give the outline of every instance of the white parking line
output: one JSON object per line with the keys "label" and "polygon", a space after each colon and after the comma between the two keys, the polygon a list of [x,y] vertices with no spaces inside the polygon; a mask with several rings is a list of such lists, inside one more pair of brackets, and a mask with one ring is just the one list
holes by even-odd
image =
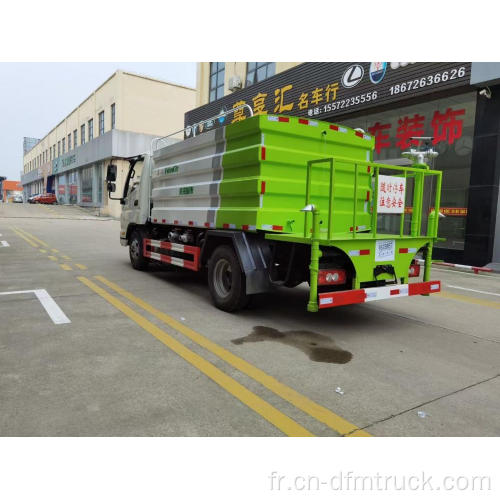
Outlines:
{"label": "white parking line", "polygon": [[450,285],[445,285],[446,287],[458,289],[478,293],[491,295],[498,296],[500,297],[500,294],[498,293],[489,292],[473,289],[458,286]]}
{"label": "white parking line", "polygon": [[4,240],[0,241],[1,246],[4,247],[8,247],[10,246],[8,242]]}
{"label": "white parking line", "polygon": [[71,323],[71,322],[58,305],[45,289],[39,289],[35,290],[14,291],[8,292],[0,292],[0,295],[8,295],[28,293],[34,293],[47,313],[51,319],[55,324],[62,324]]}

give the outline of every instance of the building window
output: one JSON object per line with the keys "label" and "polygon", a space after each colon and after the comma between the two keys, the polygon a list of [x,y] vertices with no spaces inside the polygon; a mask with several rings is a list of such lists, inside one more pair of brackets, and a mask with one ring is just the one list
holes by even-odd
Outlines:
{"label": "building window", "polygon": [[65,138],[63,138],[62,141],[62,154],[65,154],[66,150],[65,149]]}
{"label": "building window", "polygon": [[50,155],[50,159],[52,162],[52,147],[49,148]]}
{"label": "building window", "polygon": [[253,84],[264,80],[274,75],[275,73],[275,62],[247,62],[247,69],[246,86],[249,86]]}
{"label": "building window", "polygon": [[84,124],[82,125],[81,126],[81,145],[85,144],[85,124]]}
{"label": "building window", "polygon": [[104,133],[104,111],[102,111],[98,114],[99,124],[99,136],[103,135]]}
{"label": "building window", "polygon": [[60,156],[61,152],[61,141],[58,141],[58,157]]}
{"label": "building window", "polygon": [[73,132],[73,147],[76,148],[77,146],[77,132],[76,128]]}
{"label": "building window", "polygon": [[115,116],[116,110],[115,104],[114,102],[111,106],[111,129],[114,129],[115,127],[115,126],[116,114]]}
{"label": "building window", "polygon": [[56,146],[54,143],[53,148],[53,159],[57,158],[56,157]]}
{"label": "building window", "polygon": [[90,119],[88,122],[88,139],[90,142],[93,138],[93,119]]}
{"label": "building window", "polygon": [[68,146],[68,151],[72,150],[71,149],[71,134],[68,134],[67,140]]}
{"label": "building window", "polygon": [[209,103],[224,96],[224,88],[225,66],[225,62],[211,62],[210,65],[209,95]]}

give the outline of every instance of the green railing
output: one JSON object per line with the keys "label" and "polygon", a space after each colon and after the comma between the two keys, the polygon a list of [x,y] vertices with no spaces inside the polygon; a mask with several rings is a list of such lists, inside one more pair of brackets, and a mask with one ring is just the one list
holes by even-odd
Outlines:
{"label": "green railing", "polygon": [[[433,177],[437,179],[436,183],[434,203],[433,207],[436,214],[439,212],[442,175],[441,171],[429,170],[428,166],[424,164],[415,165],[410,167],[404,167],[338,157],[329,157],[320,159],[311,160],[307,162],[306,194],[305,205],[311,204],[312,166],[318,164],[325,163],[329,165],[330,169],[328,195],[329,193],[328,210],[327,239],[332,241],[335,227],[334,214],[335,180],[335,162],[353,165],[354,171],[353,194],[352,227],[352,239],[357,237],[357,211],[358,171],[360,166],[373,168],[375,181],[372,199],[372,210],[371,231],[374,238],[378,236],[377,229],[378,205],[377,207],[379,176],[380,170],[388,170],[396,172],[407,180],[411,178],[414,179],[413,194],[413,204],[411,216],[411,225],[410,236],[416,237],[421,235],[423,200],[425,177]],[[308,214],[305,213],[304,237],[314,238],[308,221]],[[404,237],[404,213],[404,207],[401,216],[399,235]],[[427,236],[437,238],[437,224],[433,224],[431,233],[427,232]]]}

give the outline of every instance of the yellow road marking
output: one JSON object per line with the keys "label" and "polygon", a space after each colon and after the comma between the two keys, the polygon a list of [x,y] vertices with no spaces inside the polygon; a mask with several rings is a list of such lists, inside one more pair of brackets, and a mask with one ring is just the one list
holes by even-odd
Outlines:
{"label": "yellow road marking", "polygon": [[47,250],[43,249],[39,249],[39,251],[43,253],[47,253]]}
{"label": "yellow road marking", "polygon": [[64,270],[69,271],[73,269],[68,265],[66,264],[60,264],[60,267]]}
{"label": "yellow road marking", "polygon": [[39,245],[35,243],[22,234],[18,231],[16,229],[12,228],[12,229],[16,234],[27,242],[33,247],[35,248],[39,248]]}
{"label": "yellow road marking", "polygon": [[309,415],[337,432],[351,436],[370,436],[370,434],[351,423],[279,381],[248,362],[171,317],[167,314],[162,312],[119,286],[111,282],[102,276],[95,276],[95,278],[122,296],[134,303],[191,340],[203,347],[246,375],[258,382],[268,389]]}
{"label": "yellow road marking", "polygon": [[287,435],[292,436],[313,436],[312,433],[283,413],[216,367],[211,363],[188,348],[154,324],[136,312],[124,303],[90,280],[81,276],[77,278],[84,284],[119,310],[142,328],[152,335],[193,366],[249,407]]}
{"label": "yellow road marking", "polygon": [[439,292],[441,293],[436,294],[438,297],[466,302],[473,304],[480,305],[491,308],[500,309],[500,302],[491,301],[477,298],[459,294],[452,293],[444,291]]}
{"label": "yellow road marking", "polygon": [[18,227],[15,228],[33,240],[45,247],[49,247],[49,245],[47,243],[33,235],[25,230]]}
{"label": "yellow road marking", "polygon": [[71,260],[71,258],[70,257],[66,255],[62,255],[63,258],[67,260]]}
{"label": "yellow road marking", "polygon": [[53,261],[57,261],[58,260],[57,257],[50,255],[48,255],[48,258]]}
{"label": "yellow road marking", "polygon": [[77,267],[82,270],[84,270],[88,269],[87,266],[81,264],[75,263],[76,267]]}
{"label": "yellow road marking", "polygon": [[59,253],[59,250],[53,248],[53,249],[50,250],[55,253]]}

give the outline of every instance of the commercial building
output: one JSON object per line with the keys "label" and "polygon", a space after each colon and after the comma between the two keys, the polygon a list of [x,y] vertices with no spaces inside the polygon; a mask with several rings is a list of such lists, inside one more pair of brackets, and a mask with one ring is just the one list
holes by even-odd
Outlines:
{"label": "commercial building", "polygon": [[[363,62],[341,63],[303,63],[207,62],[199,63],[196,101],[198,107],[185,114],[185,125],[192,125],[234,108],[239,108],[224,123],[245,119],[248,114],[241,106],[248,103],[254,114],[288,114],[302,117],[306,120],[317,119],[362,129],[375,137],[374,161],[400,165],[410,163],[401,153],[419,144],[413,137],[433,136],[432,144],[439,154],[432,167],[443,171],[441,211],[445,217],[440,219],[439,234],[443,241],[437,242],[433,257],[451,262],[481,265],[500,262],[500,205],[499,200],[500,146],[500,63],[443,62],[439,63],[369,63]],[[219,126],[219,119],[202,124],[204,129]]]}
{"label": "commercial building", "polygon": [[55,193],[59,203],[95,207],[99,207],[101,214],[119,216],[121,211],[119,202],[108,199],[105,185],[106,167],[111,162],[117,166],[117,195],[121,192],[128,169],[128,163],[125,159],[150,150],[151,142],[154,137],[169,135],[183,128],[184,113],[195,106],[195,89],[124,71],[117,71],[109,78],[72,112],[41,139],[25,138],[22,182],[25,196],[44,192]]}

